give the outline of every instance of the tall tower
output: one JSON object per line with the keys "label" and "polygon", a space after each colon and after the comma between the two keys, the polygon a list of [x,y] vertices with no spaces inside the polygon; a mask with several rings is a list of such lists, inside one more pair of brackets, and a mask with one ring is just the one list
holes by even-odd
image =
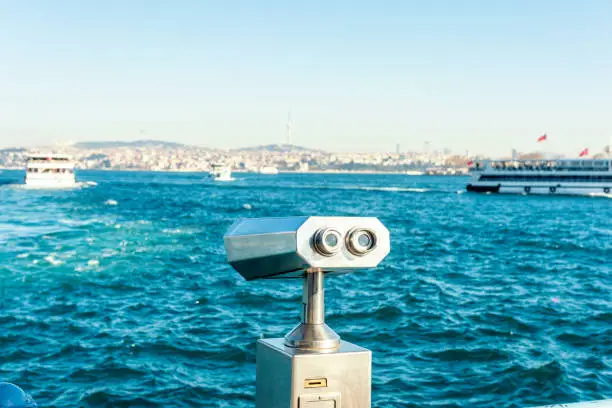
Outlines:
{"label": "tall tower", "polygon": [[289,145],[291,144],[292,128],[292,124],[291,111],[289,111],[288,114],[286,126],[286,144]]}

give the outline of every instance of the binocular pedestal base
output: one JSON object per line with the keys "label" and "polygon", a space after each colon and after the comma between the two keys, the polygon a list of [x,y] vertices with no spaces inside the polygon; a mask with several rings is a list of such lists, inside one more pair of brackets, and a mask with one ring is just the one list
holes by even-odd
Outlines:
{"label": "binocular pedestal base", "polygon": [[339,348],[319,352],[303,350],[285,346],[282,338],[258,340],[257,348],[256,408],[371,408],[371,351],[341,340]]}
{"label": "binocular pedestal base", "polygon": [[324,323],[315,325],[301,323],[285,336],[284,342],[286,346],[303,350],[310,350],[324,352],[324,350],[337,348],[340,344],[340,337],[330,328]]}

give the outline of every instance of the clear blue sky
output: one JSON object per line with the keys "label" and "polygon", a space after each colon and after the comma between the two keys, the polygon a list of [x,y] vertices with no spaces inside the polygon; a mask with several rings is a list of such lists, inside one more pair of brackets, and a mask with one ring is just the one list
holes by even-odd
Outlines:
{"label": "clear blue sky", "polygon": [[0,146],[32,145],[54,141],[162,139],[213,147],[232,147],[284,141],[287,112],[291,109],[294,120],[293,143],[332,150],[393,151],[397,142],[403,150],[421,149],[427,139],[433,148],[448,147],[458,152],[504,154],[514,147],[522,151],[536,150],[536,137],[548,131],[548,150],[571,154],[587,146],[595,152],[608,142],[612,127],[612,0],[536,0],[326,1],[221,0],[181,1],[126,0],[84,1],[5,0],[0,5]]}

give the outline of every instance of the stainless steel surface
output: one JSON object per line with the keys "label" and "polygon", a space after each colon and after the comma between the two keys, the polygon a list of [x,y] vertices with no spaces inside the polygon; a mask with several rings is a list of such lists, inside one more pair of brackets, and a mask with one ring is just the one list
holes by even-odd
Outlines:
{"label": "stainless steel surface", "polygon": [[324,323],[324,272],[320,269],[311,269],[306,271],[304,279],[302,306],[301,322],[305,324],[316,325]]}
{"label": "stainless steel surface", "polygon": [[341,406],[341,394],[337,392],[331,393],[326,393],[315,395],[304,395],[300,396],[298,402],[300,407],[309,408],[336,408]]}
{"label": "stainless steel surface", "polygon": [[340,336],[325,324],[311,325],[300,323],[289,333],[285,337],[285,344],[289,347],[300,348],[300,349],[324,352],[329,349],[333,349],[337,348],[340,342]]}
{"label": "stainless steel surface", "polygon": [[[302,277],[307,268],[320,268],[327,274],[345,273],[360,269],[375,268],[386,256],[390,251],[389,232],[376,217],[285,217],[277,218],[243,219],[235,222],[229,229],[224,238],[228,262],[247,280],[270,278],[293,278]],[[347,234],[353,229],[362,229],[371,231],[375,235],[376,245],[366,253],[357,255],[346,246]],[[317,232],[333,230],[341,237],[337,247],[332,245],[335,232],[317,236]],[[331,241],[320,240],[331,236]],[[323,254],[319,252],[333,252]]]}
{"label": "stainless steel surface", "polygon": [[[337,349],[328,353],[314,353],[284,346],[282,338],[259,340],[257,344],[257,369],[256,408],[371,408],[371,351],[347,342],[342,341]],[[307,379],[325,379],[327,387],[309,387]]]}
{"label": "stainless steel surface", "polygon": [[307,270],[304,279],[302,302],[301,322],[290,333],[285,336],[285,346],[311,350],[338,348],[340,341],[340,337],[330,328],[325,324],[324,315],[324,273],[322,269],[316,268]]}

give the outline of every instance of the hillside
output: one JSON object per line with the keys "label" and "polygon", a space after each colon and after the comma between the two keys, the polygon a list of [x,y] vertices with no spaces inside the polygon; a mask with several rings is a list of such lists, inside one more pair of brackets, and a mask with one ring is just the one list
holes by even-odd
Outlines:
{"label": "hillside", "polygon": [[230,151],[243,152],[264,152],[289,153],[312,152],[323,152],[319,149],[313,149],[301,146],[286,144],[271,144],[269,145],[263,145],[248,147],[233,149]]}
{"label": "hillside", "polygon": [[185,145],[179,143],[147,139],[145,140],[138,140],[130,142],[118,141],[101,141],[83,142],[75,143],[73,147],[81,149],[103,149],[123,147],[150,147],[173,148],[185,147]]}

